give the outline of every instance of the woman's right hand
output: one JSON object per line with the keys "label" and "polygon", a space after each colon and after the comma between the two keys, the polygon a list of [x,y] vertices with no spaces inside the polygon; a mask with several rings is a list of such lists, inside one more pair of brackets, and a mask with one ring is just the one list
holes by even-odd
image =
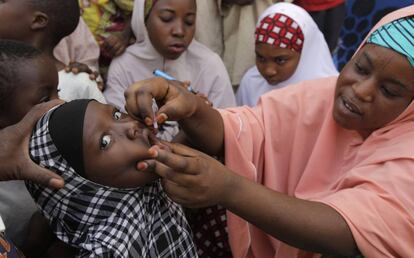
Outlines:
{"label": "woman's right hand", "polygon": [[[143,120],[147,126],[152,127],[154,119],[161,124],[168,120],[177,121],[191,117],[195,112],[199,101],[197,96],[187,91],[186,87],[183,87],[184,83],[177,81],[169,81],[158,77],[153,78],[137,82],[130,86],[125,93],[126,104],[125,107],[129,114],[137,119]],[[159,108],[158,112],[154,115],[152,105],[152,101],[153,97],[157,101]]]}

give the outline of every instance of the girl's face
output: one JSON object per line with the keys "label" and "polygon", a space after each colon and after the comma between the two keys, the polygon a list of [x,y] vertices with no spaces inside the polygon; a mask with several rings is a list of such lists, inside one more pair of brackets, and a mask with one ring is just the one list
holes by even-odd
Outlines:
{"label": "girl's face", "polygon": [[152,44],[157,51],[165,58],[175,60],[186,50],[194,37],[196,17],[196,5],[194,0],[159,0],[153,8],[146,22],[149,37]]}
{"label": "girl's face", "polygon": [[336,87],[333,114],[335,121],[344,128],[358,131],[363,137],[367,137],[375,130],[383,127],[398,117],[404,111],[414,98],[414,70],[408,61],[406,57],[390,49],[371,44],[366,44],[344,68],[339,76]]}
{"label": "girl's face", "polygon": [[153,181],[158,178],[155,173],[146,173],[138,171],[136,168],[137,162],[151,158],[148,154],[148,150],[151,146],[150,139],[153,140],[150,131],[138,122],[132,119],[127,115],[120,112],[112,106],[101,104],[92,100],[88,105],[86,112],[83,133],[84,165],[87,179],[103,185],[121,188],[133,188],[141,186]]}
{"label": "girl's face", "polygon": [[275,85],[286,80],[290,78],[296,70],[300,59],[300,53],[289,49],[281,48],[273,46],[268,44],[262,43],[257,43],[255,48],[256,56],[256,65],[259,71],[269,84]]}

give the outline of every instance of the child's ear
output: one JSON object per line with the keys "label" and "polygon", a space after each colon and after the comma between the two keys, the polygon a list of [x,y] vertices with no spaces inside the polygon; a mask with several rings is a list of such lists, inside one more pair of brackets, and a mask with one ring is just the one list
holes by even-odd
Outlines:
{"label": "child's ear", "polygon": [[31,29],[34,30],[44,29],[47,27],[49,20],[48,15],[45,14],[45,13],[38,11],[34,13],[31,24]]}

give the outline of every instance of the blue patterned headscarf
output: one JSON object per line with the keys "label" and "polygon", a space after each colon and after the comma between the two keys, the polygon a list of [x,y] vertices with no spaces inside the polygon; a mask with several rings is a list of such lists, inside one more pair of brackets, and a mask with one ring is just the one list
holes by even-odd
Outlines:
{"label": "blue patterned headscarf", "polygon": [[391,49],[407,57],[408,60],[414,68],[414,17],[409,17],[396,20],[381,27],[371,34],[367,41],[367,42]]}

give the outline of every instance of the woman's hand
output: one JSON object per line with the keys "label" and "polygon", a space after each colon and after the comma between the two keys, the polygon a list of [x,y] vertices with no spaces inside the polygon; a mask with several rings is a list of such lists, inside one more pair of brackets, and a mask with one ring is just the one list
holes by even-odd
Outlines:
{"label": "woman's hand", "polygon": [[[126,103],[125,108],[131,116],[143,120],[147,126],[152,127],[154,119],[161,124],[168,120],[178,121],[179,120],[190,117],[194,113],[197,106],[197,97],[186,90],[182,83],[177,81],[168,81],[162,78],[157,77],[155,78],[149,79],[137,82],[130,86],[125,93]],[[159,105],[159,109],[154,118],[152,106],[152,101],[153,97]]]}
{"label": "woman's hand", "polygon": [[[212,155],[222,155],[224,135],[224,124],[219,112],[211,107],[209,103],[202,98],[188,91],[185,83],[177,81],[168,81],[162,78],[156,77],[154,78],[137,82],[128,88],[125,93],[126,103],[125,108],[131,116],[144,122],[148,127],[152,127],[154,120],[161,124],[168,120],[178,121],[181,127],[196,148]],[[158,102],[159,109],[155,115],[152,108],[153,98]]]}
{"label": "woman's hand", "polygon": [[63,102],[60,100],[55,100],[47,103],[40,104],[33,107],[29,113],[17,124],[5,128],[0,131],[0,181],[13,180],[30,180],[36,183],[42,184],[57,189],[63,187],[64,183],[62,178],[49,170],[40,167],[31,160],[29,154],[29,142],[32,131],[38,120],[43,114],[56,105]]}
{"label": "woman's hand", "polygon": [[211,157],[205,154],[180,144],[176,144],[163,142],[169,148],[161,148],[154,146],[149,150],[150,154],[155,160],[141,162],[137,165],[139,170],[156,173],[163,178],[163,185],[164,189],[172,200],[185,206],[192,208],[205,207],[217,204],[222,204],[226,202],[227,193],[232,187],[232,179],[235,175],[219,162]]}

